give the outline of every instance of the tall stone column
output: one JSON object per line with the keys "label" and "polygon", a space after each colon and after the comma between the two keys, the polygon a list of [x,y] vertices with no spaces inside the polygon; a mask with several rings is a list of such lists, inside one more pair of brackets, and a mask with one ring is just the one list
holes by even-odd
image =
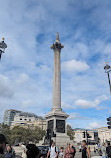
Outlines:
{"label": "tall stone column", "polygon": [[45,116],[47,123],[47,129],[49,129],[51,134],[54,132],[56,135],[56,139],[52,134],[52,139],[55,141],[57,146],[60,147],[62,146],[66,148],[67,142],[69,142],[73,143],[70,141],[70,137],[67,135],[66,124],[66,120],[69,116],[69,115],[65,113],[62,109],[61,104],[61,64],[60,60],[61,50],[64,46],[60,43],[59,37],[59,33],[57,33],[56,38],[55,44],[51,45],[51,49],[55,50],[54,51],[54,63],[53,86],[53,105],[51,111],[47,114]]}
{"label": "tall stone column", "polygon": [[54,51],[54,67],[53,82],[53,105],[52,110],[60,110],[61,108],[61,65],[60,58],[61,50],[64,46],[60,43],[59,37],[59,33],[57,31],[56,39],[55,43],[51,46],[51,49],[55,50]]}

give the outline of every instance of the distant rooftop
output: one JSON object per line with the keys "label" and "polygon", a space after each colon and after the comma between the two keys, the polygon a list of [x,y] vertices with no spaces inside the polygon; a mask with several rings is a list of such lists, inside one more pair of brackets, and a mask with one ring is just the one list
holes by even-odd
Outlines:
{"label": "distant rooftop", "polygon": [[12,111],[16,112],[20,112],[22,111],[12,109],[9,109],[5,111]]}
{"label": "distant rooftop", "polygon": [[75,128],[74,131],[87,131],[85,130],[89,131],[93,131],[96,132],[98,130],[94,129],[87,129],[79,128]]}
{"label": "distant rooftop", "polygon": [[13,111],[18,113],[16,114],[20,116],[33,117],[41,119],[45,119],[41,116],[39,116],[33,113],[20,111],[12,109],[7,110],[5,111]]}

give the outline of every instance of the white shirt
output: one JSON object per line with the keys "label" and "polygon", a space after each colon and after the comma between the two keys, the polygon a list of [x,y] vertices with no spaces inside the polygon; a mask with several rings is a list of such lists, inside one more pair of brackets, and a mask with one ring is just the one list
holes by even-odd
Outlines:
{"label": "white shirt", "polygon": [[102,151],[102,156],[106,156],[106,147],[104,146],[103,145],[101,149]]}
{"label": "white shirt", "polygon": [[[58,148],[56,147],[54,145],[54,147],[50,146],[52,147],[49,149],[50,154],[50,158],[55,158],[57,154],[57,153],[56,153],[57,151],[58,152]],[[55,153],[55,147],[56,148],[56,151]]]}
{"label": "white shirt", "polygon": [[22,158],[27,158],[27,156],[25,152],[22,153]]}

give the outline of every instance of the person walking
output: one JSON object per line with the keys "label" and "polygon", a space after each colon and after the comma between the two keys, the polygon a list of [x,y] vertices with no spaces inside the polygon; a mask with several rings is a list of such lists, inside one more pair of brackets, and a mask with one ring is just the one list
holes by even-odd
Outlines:
{"label": "person walking", "polygon": [[49,149],[47,156],[47,158],[49,158],[50,155],[50,158],[57,158],[58,156],[58,149],[55,145],[55,142],[53,140],[51,146]]}
{"label": "person walking", "polygon": [[70,144],[69,142],[67,145],[67,147],[65,151],[65,158],[73,158],[73,156],[74,150]]}
{"label": "person walking", "polygon": [[106,153],[108,158],[111,158],[111,146],[109,141],[107,142]]}
{"label": "person walking", "polygon": [[15,153],[11,146],[9,145],[7,145],[6,148],[5,158],[15,158]]}
{"label": "person walking", "polygon": [[102,154],[102,158],[107,158],[106,151],[106,143],[103,143],[103,146],[101,148]]}
{"label": "person walking", "polygon": [[83,140],[82,143],[83,148],[82,151],[82,158],[91,158],[90,150],[87,146],[87,144],[85,140]]}
{"label": "person walking", "polygon": [[2,134],[0,134],[0,158],[5,158],[4,152],[7,142],[7,141],[4,135]]}

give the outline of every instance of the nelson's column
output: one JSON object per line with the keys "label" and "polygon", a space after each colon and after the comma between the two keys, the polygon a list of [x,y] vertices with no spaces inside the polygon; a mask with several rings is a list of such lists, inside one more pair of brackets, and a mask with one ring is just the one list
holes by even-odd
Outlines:
{"label": "nelson's column", "polygon": [[53,105],[51,111],[45,116],[47,123],[47,129],[50,129],[51,133],[55,132],[56,136],[55,138],[51,138],[55,141],[56,141],[56,144],[58,147],[63,146],[65,147],[67,144],[67,142],[71,142],[72,143],[68,135],[67,136],[66,124],[66,120],[69,115],[68,115],[62,110],[61,105],[61,63],[60,61],[61,49],[65,47],[60,43],[59,37],[59,33],[57,32],[55,43],[51,45],[51,49],[55,50],[54,51],[54,66],[53,83]]}

